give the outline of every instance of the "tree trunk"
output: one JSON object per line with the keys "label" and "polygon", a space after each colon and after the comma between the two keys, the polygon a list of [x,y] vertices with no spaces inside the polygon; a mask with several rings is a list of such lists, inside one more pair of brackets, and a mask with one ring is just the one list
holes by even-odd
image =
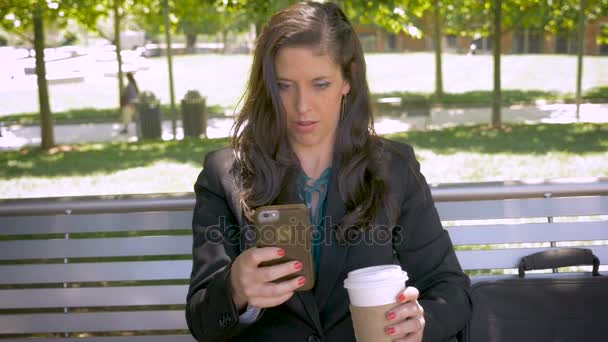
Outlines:
{"label": "tree trunk", "polygon": [[440,101],[443,97],[443,84],[442,61],[442,33],[441,26],[442,22],[440,6],[439,0],[434,0],[434,36],[435,58],[435,72],[436,76],[435,91],[436,96]]}
{"label": "tree trunk", "polygon": [[580,108],[581,102],[582,85],[583,63],[584,45],[585,18],[586,4],[586,0],[580,0],[580,8],[578,26],[578,49],[577,66],[576,101],[576,122],[580,121]]}
{"label": "tree trunk", "polygon": [[195,47],[197,36],[197,35],[198,34],[189,32],[185,34],[186,38],[186,49],[188,53],[195,53]]}
{"label": "tree trunk", "polygon": [[34,41],[36,69],[40,116],[41,138],[41,148],[47,150],[51,148],[55,145],[53,127],[53,121],[50,107],[44,55],[45,39],[44,32],[43,7],[47,4],[40,1],[36,6],[33,13],[34,35]]}
{"label": "tree trunk", "polygon": [[262,19],[257,19],[255,23],[256,34],[256,38],[259,37],[263,29],[264,25],[264,20]]}
{"label": "tree trunk", "polygon": [[122,59],[121,55],[120,22],[120,6],[122,5],[121,0],[114,0],[113,4],[114,20],[114,40],[116,55],[118,66],[118,95],[119,109],[121,108],[120,104],[120,100],[124,87],[123,78]]}
{"label": "tree trunk", "polygon": [[494,68],[494,87],[492,103],[492,127],[497,128],[501,126],[501,57],[501,17],[502,13],[501,6],[501,0],[493,0],[493,7],[494,14],[493,19],[494,39],[493,46]]}
{"label": "tree trunk", "polygon": [[225,54],[227,51],[227,43],[228,45],[227,38],[228,32],[226,29],[222,29],[221,32],[222,51],[222,54]]}
{"label": "tree trunk", "polygon": [[176,125],[177,115],[175,105],[174,85],[173,80],[172,56],[171,41],[171,37],[169,27],[170,27],[169,16],[169,9],[168,0],[164,0],[163,4],[164,8],[164,16],[165,32],[166,46],[168,67],[169,79],[170,100],[171,110],[172,126],[173,140],[177,139],[176,136]]}

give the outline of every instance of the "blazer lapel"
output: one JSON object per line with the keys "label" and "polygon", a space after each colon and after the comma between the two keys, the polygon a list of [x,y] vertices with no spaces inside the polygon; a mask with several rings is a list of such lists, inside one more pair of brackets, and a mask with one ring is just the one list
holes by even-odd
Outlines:
{"label": "blazer lapel", "polygon": [[[337,286],[336,282],[344,266],[348,250],[348,244],[341,244],[336,242],[337,233],[336,228],[346,212],[345,204],[339,195],[337,169],[335,166],[332,172],[327,197],[327,204],[325,216],[324,228],[325,237],[321,245],[320,258],[320,264],[318,273],[320,276],[314,289],[315,297],[319,310],[322,310],[334,286]],[[337,165],[335,159],[333,165]]]}
{"label": "blazer lapel", "polygon": [[[319,312],[315,298],[311,291],[298,291],[284,304],[288,307],[301,318],[301,319],[312,323],[318,334],[322,334],[322,329]],[[273,204],[286,204],[303,203],[297,195],[296,182],[297,173],[299,169],[296,167],[291,167],[288,170],[280,192]]]}

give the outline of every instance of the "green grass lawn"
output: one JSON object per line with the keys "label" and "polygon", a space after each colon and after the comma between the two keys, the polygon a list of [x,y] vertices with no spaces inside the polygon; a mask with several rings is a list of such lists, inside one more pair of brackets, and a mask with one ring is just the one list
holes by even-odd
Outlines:
{"label": "green grass lawn", "polygon": [[[430,183],[442,183],[570,177],[608,177],[608,124],[542,124],[538,125],[512,125],[503,131],[489,130],[485,126],[459,127],[435,131],[419,131],[395,134],[386,137],[412,144],[422,165],[422,171]],[[228,145],[228,139],[217,139],[203,140],[187,139],[182,141],[92,144],[60,147],[51,153],[33,149],[0,153],[0,198],[11,198],[122,194],[175,192],[189,192],[201,167],[204,155],[210,151]]]}
{"label": "green grass lawn", "polygon": [[[174,75],[176,102],[180,100],[189,89],[199,90],[208,99],[207,104],[234,108],[242,95],[251,63],[251,55],[224,55],[204,54],[206,55],[174,56]],[[506,90],[556,92],[562,94],[575,93],[576,57],[569,55],[503,55],[502,60],[502,87]],[[406,53],[382,54],[368,53],[366,57],[368,68],[367,72],[371,93],[405,92],[431,94],[434,90],[434,55],[430,53]],[[55,84],[49,87],[52,111],[57,112],[85,108],[112,108],[118,105],[116,77],[90,76],[83,83]],[[445,53],[443,66],[445,92],[455,94],[474,91],[490,91],[493,86],[493,70],[492,57],[488,55],[467,56]],[[0,116],[11,114],[38,112],[38,104],[35,77],[4,81],[0,86]],[[138,72],[136,76],[140,89],[153,91],[165,105],[169,102],[166,58],[151,58],[149,70]],[[608,85],[608,58],[600,56],[585,56],[584,63],[583,91]]]}

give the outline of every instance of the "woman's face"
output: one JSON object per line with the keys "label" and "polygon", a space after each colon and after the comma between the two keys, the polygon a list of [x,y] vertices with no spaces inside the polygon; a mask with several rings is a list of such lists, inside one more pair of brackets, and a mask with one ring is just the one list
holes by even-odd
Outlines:
{"label": "woman's face", "polygon": [[293,148],[332,148],[335,140],[335,135],[340,115],[342,96],[350,91],[350,85],[343,77],[339,67],[329,55],[319,55],[315,49],[308,47],[284,47],[279,50],[275,58],[275,66],[280,97],[286,112],[288,139]]}

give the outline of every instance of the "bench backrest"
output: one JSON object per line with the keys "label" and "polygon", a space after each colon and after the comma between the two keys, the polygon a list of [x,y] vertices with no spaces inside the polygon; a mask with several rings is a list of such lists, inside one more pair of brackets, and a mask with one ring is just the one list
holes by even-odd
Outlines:
{"label": "bench backrest", "polygon": [[[16,340],[27,337],[40,337],[39,341],[193,341],[187,330],[184,314],[184,306],[191,263],[191,209],[194,203],[191,195],[169,198],[136,198],[9,200],[0,202],[0,337],[10,337]],[[538,186],[491,184],[433,188],[437,207],[457,249],[458,257],[464,269],[475,272],[474,281],[515,268],[520,257],[549,247],[556,242],[585,241],[604,264],[608,263],[608,225],[608,182],[601,181],[585,185],[552,185]],[[501,199],[508,197],[537,197],[550,192],[555,196],[569,195],[562,198],[547,198]],[[482,221],[490,219],[517,219],[506,225]],[[578,217],[581,222],[557,222],[570,216]],[[523,218],[534,218],[545,222],[529,223]],[[502,244],[492,249],[485,249],[486,244]]]}

